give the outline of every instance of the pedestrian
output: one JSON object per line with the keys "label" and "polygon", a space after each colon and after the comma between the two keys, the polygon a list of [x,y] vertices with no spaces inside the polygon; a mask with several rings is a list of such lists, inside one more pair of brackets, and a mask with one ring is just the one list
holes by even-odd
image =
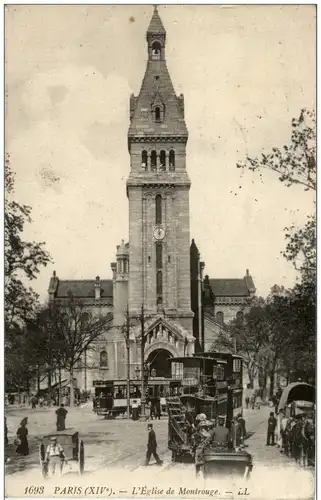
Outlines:
{"label": "pedestrian", "polygon": [[160,421],[161,415],[161,405],[160,398],[157,398],[155,405],[156,413],[155,419],[156,418],[158,418]]}
{"label": "pedestrian", "polygon": [[45,461],[48,467],[48,471],[50,476],[54,476],[58,467],[59,467],[60,476],[63,468],[64,459],[65,459],[63,447],[57,442],[57,437],[51,437],[51,443],[47,447]]}
{"label": "pedestrian", "polygon": [[7,420],[5,416],[4,421],[4,427],[5,443],[5,447],[7,447],[9,443],[8,438],[8,433]]}
{"label": "pedestrian", "polygon": [[148,441],[147,448],[145,465],[148,466],[150,461],[151,455],[153,455],[158,465],[162,465],[164,463],[163,462],[159,457],[156,450],[157,450],[157,444],[155,431],[153,429],[153,424],[148,424],[147,428],[148,430]]}
{"label": "pedestrian", "polygon": [[36,409],[36,405],[37,401],[35,397],[36,396],[32,396],[31,400],[32,408],[32,409]]}
{"label": "pedestrian", "polygon": [[275,431],[277,423],[277,421],[274,415],[274,412],[271,412],[268,420],[267,437],[267,441],[266,445],[268,446],[270,445],[274,446],[275,444]]}
{"label": "pedestrian", "polygon": [[250,399],[247,395],[246,399],[245,397],[246,409],[248,409],[250,401]]}
{"label": "pedestrian", "polygon": [[16,449],[16,453],[22,456],[30,455],[29,454],[29,449],[27,435],[28,437],[28,431],[27,427],[28,419],[24,418],[21,422],[19,427],[17,431],[17,439],[19,443]]}
{"label": "pedestrian", "polygon": [[235,445],[236,447],[240,447],[243,443],[242,434],[243,436],[243,431],[242,426],[238,418],[236,418],[234,429],[235,437]]}
{"label": "pedestrian", "polygon": [[256,397],[253,395],[251,399],[251,405],[253,411],[255,407]]}
{"label": "pedestrian", "polygon": [[136,400],[134,400],[132,406],[132,419],[135,421],[137,421],[139,417],[138,410],[138,404]]}
{"label": "pedestrian", "polygon": [[242,415],[242,413],[239,413],[236,418],[237,422],[240,426],[240,430],[241,444],[243,444],[245,439],[246,439],[246,427],[245,420]]}
{"label": "pedestrian", "polygon": [[65,430],[65,422],[66,416],[68,412],[67,411],[64,407],[64,405],[62,402],[60,406],[56,411],[57,419],[56,423],[57,429],[57,431],[61,431]]}

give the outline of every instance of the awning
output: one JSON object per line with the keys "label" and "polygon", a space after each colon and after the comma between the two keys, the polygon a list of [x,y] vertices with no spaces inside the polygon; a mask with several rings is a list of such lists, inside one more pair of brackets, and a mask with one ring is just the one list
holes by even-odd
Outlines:
{"label": "awning", "polygon": [[311,385],[301,382],[295,382],[297,383],[292,383],[287,386],[283,391],[278,405],[278,410],[284,410],[285,407],[294,401],[309,401],[313,403],[315,402],[315,387]]}

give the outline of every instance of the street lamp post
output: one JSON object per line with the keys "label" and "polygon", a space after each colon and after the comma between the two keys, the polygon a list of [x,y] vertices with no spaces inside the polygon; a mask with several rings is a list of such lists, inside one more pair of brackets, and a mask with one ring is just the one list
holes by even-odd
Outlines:
{"label": "street lamp post", "polygon": [[84,354],[84,381],[85,391],[87,394],[87,349],[85,349]]}
{"label": "street lamp post", "polygon": [[145,329],[144,320],[144,307],[142,304],[141,311],[140,319],[141,323],[141,419],[145,419],[145,392],[144,375],[145,377],[144,368],[144,354],[145,336],[145,332],[144,327]]}
{"label": "street lamp post", "polygon": [[127,359],[127,419],[130,419],[130,329],[129,314],[129,310],[127,306],[126,317],[126,339]]}

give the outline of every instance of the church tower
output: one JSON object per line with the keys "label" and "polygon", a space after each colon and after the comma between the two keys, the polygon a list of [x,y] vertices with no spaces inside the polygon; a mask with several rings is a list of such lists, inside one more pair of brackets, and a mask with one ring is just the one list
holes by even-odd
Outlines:
{"label": "church tower", "polygon": [[130,124],[128,134],[128,146],[130,157],[130,173],[127,183],[127,194],[129,202],[129,291],[128,300],[130,313],[135,314],[139,312],[143,303],[147,315],[161,314],[181,324],[188,332],[192,332],[192,322],[190,282],[190,238],[189,215],[189,192],[191,184],[186,169],[186,148],[188,133],[184,118],[184,95],[176,96],[166,64],[165,52],[166,32],[156,7],[146,34],[148,62],[139,95],[130,97]]}

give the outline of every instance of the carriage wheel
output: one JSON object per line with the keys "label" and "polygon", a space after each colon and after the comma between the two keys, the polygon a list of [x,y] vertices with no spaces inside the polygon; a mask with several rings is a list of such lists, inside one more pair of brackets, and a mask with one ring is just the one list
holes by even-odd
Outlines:
{"label": "carriage wheel", "polygon": [[79,443],[79,471],[80,475],[83,475],[84,471],[85,458],[84,451],[84,445],[83,440],[80,440]]}
{"label": "carriage wheel", "polygon": [[47,477],[48,473],[48,465],[49,464],[45,463],[45,448],[44,444],[41,444],[39,447],[39,455],[40,465],[42,470],[42,474],[44,478]]}

